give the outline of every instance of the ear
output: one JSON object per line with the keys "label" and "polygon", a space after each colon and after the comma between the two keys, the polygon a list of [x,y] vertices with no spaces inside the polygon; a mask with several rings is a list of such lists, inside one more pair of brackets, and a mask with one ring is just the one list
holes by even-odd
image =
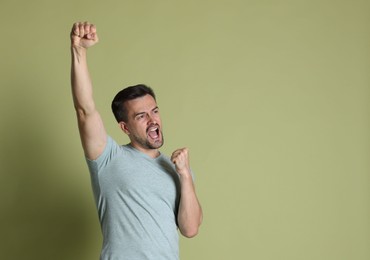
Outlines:
{"label": "ear", "polygon": [[122,121],[119,123],[119,125],[120,127],[123,132],[124,132],[128,135],[130,135],[130,132],[126,123]]}

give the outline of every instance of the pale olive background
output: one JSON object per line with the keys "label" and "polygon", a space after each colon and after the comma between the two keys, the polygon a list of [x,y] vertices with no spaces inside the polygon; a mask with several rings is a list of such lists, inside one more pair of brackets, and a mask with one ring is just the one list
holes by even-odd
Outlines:
{"label": "pale olive background", "polygon": [[162,151],[169,154],[178,147],[187,146],[191,152],[191,164],[196,176],[198,194],[204,208],[204,222],[198,236],[193,239],[181,239],[181,258],[191,260],[227,260],[231,259],[280,260],[370,260],[370,76],[370,1],[248,0],[179,1],[161,0],[50,1],[45,0],[21,1],[0,0],[1,51],[0,56],[0,148],[0,239],[0,259],[22,259],[84,260],[98,259],[101,245],[101,234],[90,185],[90,181],[80,144],[71,97],[69,76],[70,70],[69,31],[74,21],[88,20],[97,24],[101,42],[89,51],[89,63],[95,90],[95,99],[109,133],[122,144],[129,140],[118,128],[110,111],[110,102],[117,91],[128,85],[146,83],[156,90],[165,130],[166,143]]}

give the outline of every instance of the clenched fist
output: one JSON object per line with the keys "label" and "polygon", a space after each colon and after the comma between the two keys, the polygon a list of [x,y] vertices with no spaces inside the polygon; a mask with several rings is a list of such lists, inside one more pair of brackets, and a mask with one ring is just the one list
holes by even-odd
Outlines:
{"label": "clenched fist", "polygon": [[175,164],[176,170],[181,176],[189,175],[190,176],[191,175],[190,171],[189,154],[189,150],[186,148],[182,148],[173,152],[171,157],[171,161]]}
{"label": "clenched fist", "polygon": [[77,22],[73,25],[70,36],[71,38],[71,43],[73,47],[81,47],[86,49],[94,45],[98,42],[98,36],[97,34],[95,25],[91,24],[88,22]]}

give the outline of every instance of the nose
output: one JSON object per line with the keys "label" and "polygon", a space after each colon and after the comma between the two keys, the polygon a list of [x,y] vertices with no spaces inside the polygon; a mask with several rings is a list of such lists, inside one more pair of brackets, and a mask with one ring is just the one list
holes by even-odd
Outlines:
{"label": "nose", "polygon": [[147,121],[148,125],[155,124],[157,124],[157,120],[156,119],[153,115],[147,114]]}

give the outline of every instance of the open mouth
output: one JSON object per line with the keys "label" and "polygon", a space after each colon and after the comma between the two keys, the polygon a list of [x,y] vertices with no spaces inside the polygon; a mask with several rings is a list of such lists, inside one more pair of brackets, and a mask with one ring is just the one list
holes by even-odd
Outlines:
{"label": "open mouth", "polygon": [[155,126],[150,126],[147,130],[147,134],[150,138],[155,139],[159,138],[159,126],[157,125]]}

